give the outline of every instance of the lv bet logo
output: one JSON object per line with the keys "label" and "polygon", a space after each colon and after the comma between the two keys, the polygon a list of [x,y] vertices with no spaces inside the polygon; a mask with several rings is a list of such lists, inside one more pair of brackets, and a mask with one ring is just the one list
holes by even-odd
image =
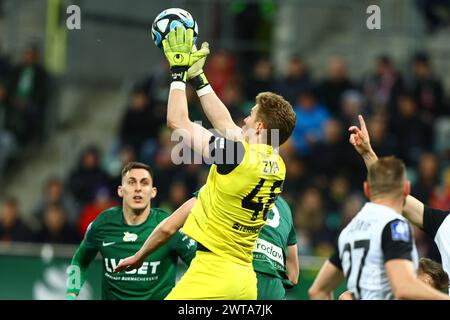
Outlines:
{"label": "lv bet logo", "polygon": [[[136,274],[141,275],[156,274],[158,266],[161,264],[161,261],[145,261],[142,266],[138,269],[130,270],[132,271],[125,271],[125,274]],[[119,264],[124,260],[122,259],[108,258],[104,258],[104,262],[106,271],[109,273],[113,273],[113,271],[117,266]]]}

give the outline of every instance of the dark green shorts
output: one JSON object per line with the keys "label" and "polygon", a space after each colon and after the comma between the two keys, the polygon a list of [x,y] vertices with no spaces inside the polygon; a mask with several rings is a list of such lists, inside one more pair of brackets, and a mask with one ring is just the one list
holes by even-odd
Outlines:
{"label": "dark green shorts", "polygon": [[285,289],[283,285],[282,280],[276,277],[261,273],[256,272],[257,278],[257,300],[281,300],[285,299]]}

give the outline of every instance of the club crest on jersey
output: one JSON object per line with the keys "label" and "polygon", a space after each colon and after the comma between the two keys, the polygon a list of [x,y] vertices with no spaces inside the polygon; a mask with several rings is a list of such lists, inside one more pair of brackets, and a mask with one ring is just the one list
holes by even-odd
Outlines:
{"label": "club crest on jersey", "polygon": [[134,242],[136,241],[138,236],[137,235],[137,234],[126,232],[124,232],[124,234],[123,241],[126,242]]}
{"label": "club crest on jersey", "polygon": [[404,241],[406,242],[410,240],[409,228],[406,222],[402,221],[396,221],[391,224],[391,230],[392,240],[397,241]]}

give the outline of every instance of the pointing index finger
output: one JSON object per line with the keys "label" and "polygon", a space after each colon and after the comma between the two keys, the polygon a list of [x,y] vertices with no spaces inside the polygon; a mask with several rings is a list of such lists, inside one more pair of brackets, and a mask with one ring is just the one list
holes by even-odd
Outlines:
{"label": "pointing index finger", "polygon": [[363,117],[361,116],[363,115],[359,115],[358,118],[360,123],[361,129],[363,132],[367,132],[367,130],[365,122]]}

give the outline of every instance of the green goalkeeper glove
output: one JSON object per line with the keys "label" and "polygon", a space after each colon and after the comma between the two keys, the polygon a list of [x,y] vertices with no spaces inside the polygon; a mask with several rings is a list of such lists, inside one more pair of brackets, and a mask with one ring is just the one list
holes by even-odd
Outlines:
{"label": "green goalkeeper glove", "polygon": [[172,81],[181,81],[186,82],[187,78],[187,70],[199,60],[206,57],[209,53],[209,48],[203,48],[199,51],[191,52],[193,45],[193,39],[194,31],[191,29],[186,29],[178,27],[169,33],[168,38],[163,40],[163,47],[165,56],[169,63],[172,73]]}

